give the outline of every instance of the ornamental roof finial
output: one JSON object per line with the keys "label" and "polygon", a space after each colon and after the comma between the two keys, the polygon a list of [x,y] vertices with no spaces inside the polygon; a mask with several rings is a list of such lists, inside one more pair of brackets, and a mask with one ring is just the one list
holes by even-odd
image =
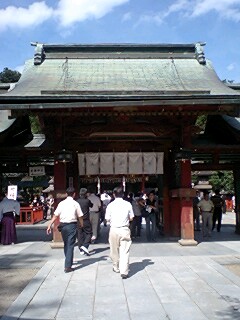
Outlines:
{"label": "ornamental roof finial", "polygon": [[35,48],[34,59],[34,65],[39,65],[43,62],[45,54],[44,56],[44,53],[43,44],[36,42],[35,43],[31,42],[31,45],[37,47]]}
{"label": "ornamental roof finial", "polygon": [[199,63],[202,64],[206,64],[206,62],[203,46],[207,45],[205,44],[207,43],[199,42],[195,44],[195,49],[196,57]]}

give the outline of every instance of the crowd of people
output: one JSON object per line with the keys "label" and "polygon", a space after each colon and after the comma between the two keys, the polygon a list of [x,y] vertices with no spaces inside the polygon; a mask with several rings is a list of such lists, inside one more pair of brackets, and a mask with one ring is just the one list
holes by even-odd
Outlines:
{"label": "crowd of people", "polygon": [[30,192],[27,190],[23,190],[19,192],[18,199],[17,199],[22,207],[42,207],[43,211],[43,219],[47,220],[51,219],[53,214],[54,208],[54,198],[52,194],[50,193],[47,195],[40,192],[34,193],[35,192]]}
{"label": "crowd of people", "polygon": [[60,222],[58,228],[62,235],[64,244],[65,262],[64,272],[72,272],[73,257],[74,245],[77,237],[79,251],[81,255],[89,255],[89,246],[98,240],[101,225],[105,226],[110,225],[109,237],[110,249],[110,254],[113,264],[113,271],[121,274],[122,279],[128,278],[128,269],[129,251],[133,238],[141,237],[142,223],[143,217],[146,219],[146,237],[148,241],[156,241],[157,236],[158,206],[158,198],[152,190],[148,195],[139,193],[136,196],[132,193],[124,193],[120,187],[116,189],[111,193],[104,191],[100,196],[95,194],[94,188],[81,188],[78,196],[73,188],[67,188],[67,198],[59,203],[47,228],[47,233],[50,234],[52,226],[58,217]]}
{"label": "crowd of people", "polygon": [[[51,233],[53,223],[59,218],[58,230],[61,232],[64,245],[65,263],[64,272],[72,272],[74,246],[77,240],[80,254],[89,256],[89,246],[98,240],[101,228],[105,226],[110,225],[109,235],[110,255],[113,265],[113,271],[121,274],[123,279],[127,278],[128,272],[129,251],[133,240],[142,236],[143,222],[146,223],[145,233],[147,241],[154,242],[157,240],[158,231],[160,223],[159,198],[153,189],[147,195],[140,192],[136,194],[123,192],[122,188],[118,187],[111,192],[104,191],[101,195],[97,195],[95,189],[91,187],[89,189],[81,188],[78,194],[73,188],[66,189],[67,197],[58,204],[55,210],[53,208],[54,200],[52,196],[46,198],[33,196],[30,203],[31,206],[37,206],[42,205],[47,207],[46,212],[51,208],[50,217],[51,219],[47,228],[47,234]],[[215,193],[210,197],[208,192],[204,192],[202,197],[197,190],[196,196],[193,200],[193,205],[194,227],[196,231],[201,231],[202,226],[203,237],[210,237],[212,232],[216,228],[219,233],[221,230],[222,215],[224,210],[225,202],[223,198],[220,194],[220,190],[215,190]],[[16,236],[15,216],[20,214],[20,205],[18,201],[7,198],[6,194],[1,194],[0,203],[0,212],[2,228],[1,239],[1,243],[5,245],[17,242]],[[46,218],[49,213],[45,213]]]}

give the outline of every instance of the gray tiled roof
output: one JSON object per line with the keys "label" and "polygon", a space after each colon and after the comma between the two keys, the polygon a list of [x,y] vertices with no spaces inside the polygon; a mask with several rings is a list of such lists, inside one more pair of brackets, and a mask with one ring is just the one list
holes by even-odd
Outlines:
{"label": "gray tiled roof", "polygon": [[[204,59],[203,63],[199,62],[198,56],[195,53],[195,48],[193,45],[185,48],[175,46],[169,47],[163,45],[158,47],[150,47],[150,51],[145,53],[147,46],[135,46],[133,51],[131,45],[125,45],[125,49],[131,52],[125,54],[123,48],[117,52],[115,46],[111,55],[111,46],[107,47],[109,52],[100,52],[101,46],[77,46],[46,46],[42,47],[44,55],[36,65],[36,57],[26,62],[24,71],[20,80],[12,91],[6,94],[8,96],[20,96],[24,97],[41,96],[92,96],[100,94],[107,96],[112,94],[119,96],[125,95],[129,96],[133,95],[164,96],[180,96],[178,95],[190,96],[195,94],[212,95],[240,95],[240,94],[223,84],[217,76],[209,61]],[[144,50],[144,55],[140,53]]]}
{"label": "gray tiled roof", "polygon": [[240,131],[240,118],[238,117],[231,117],[226,115],[222,115],[222,117],[228,124],[229,125],[234,129],[237,131]]}

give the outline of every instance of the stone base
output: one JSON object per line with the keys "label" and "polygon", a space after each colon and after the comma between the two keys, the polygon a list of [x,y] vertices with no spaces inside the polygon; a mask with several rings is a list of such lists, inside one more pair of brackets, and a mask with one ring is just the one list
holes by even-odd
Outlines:
{"label": "stone base", "polygon": [[64,248],[64,243],[59,241],[60,242],[52,242],[50,245],[52,249]]}
{"label": "stone base", "polygon": [[181,239],[177,241],[179,242],[178,243],[183,246],[197,246],[198,244],[198,242],[193,239]]}

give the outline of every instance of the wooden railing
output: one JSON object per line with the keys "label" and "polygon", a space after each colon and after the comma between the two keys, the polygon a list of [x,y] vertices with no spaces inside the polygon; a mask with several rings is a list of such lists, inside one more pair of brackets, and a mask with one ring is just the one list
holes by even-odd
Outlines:
{"label": "wooden railing", "polygon": [[43,220],[43,207],[41,206],[37,207],[21,207],[20,210],[20,214],[16,221],[17,224],[34,224],[42,220]]}

